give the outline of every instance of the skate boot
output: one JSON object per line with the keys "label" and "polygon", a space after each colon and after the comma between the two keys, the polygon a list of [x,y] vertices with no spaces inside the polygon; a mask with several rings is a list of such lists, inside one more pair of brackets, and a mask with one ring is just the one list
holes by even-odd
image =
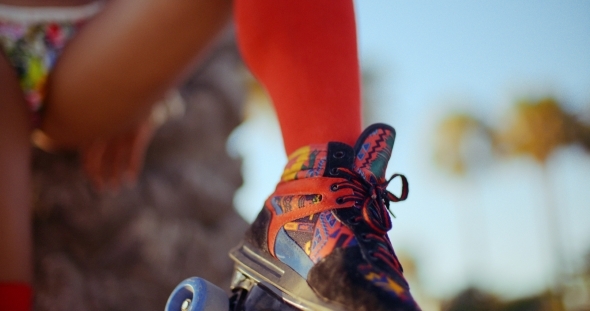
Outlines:
{"label": "skate boot", "polygon": [[[344,310],[353,311],[420,310],[409,292],[409,287],[402,274],[402,269],[386,233],[391,227],[391,221],[388,213],[389,203],[404,200],[408,193],[408,185],[404,176],[396,174],[386,181],[385,173],[395,138],[395,132],[392,127],[382,124],[374,124],[364,131],[354,147],[338,142],[308,146],[300,149],[290,156],[281,180],[247,233],[244,241],[230,252],[230,257],[237,263],[232,284],[232,310]],[[386,190],[388,183],[397,176],[402,182],[402,190],[399,198]]]}

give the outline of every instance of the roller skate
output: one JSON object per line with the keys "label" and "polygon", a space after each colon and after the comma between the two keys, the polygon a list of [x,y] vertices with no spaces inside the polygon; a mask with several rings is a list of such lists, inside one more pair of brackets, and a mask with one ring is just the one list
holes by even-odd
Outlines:
{"label": "roller skate", "polygon": [[[309,146],[299,149],[291,155],[280,182],[239,245],[230,251],[230,256],[235,262],[235,271],[231,286],[232,295],[229,301],[223,299],[223,291],[212,294],[211,286],[201,279],[193,279],[193,284],[180,285],[175,292],[184,291],[186,296],[179,295],[174,301],[179,310],[204,311],[259,311],[266,310],[287,311],[302,310],[383,311],[388,310],[411,311],[420,310],[411,295],[400,264],[386,233],[392,226],[389,214],[389,203],[407,199],[408,183],[403,175],[396,174],[387,180],[385,174],[395,138],[394,128],[383,124],[375,124],[364,130],[354,147],[338,142]],[[401,178],[402,193],[398,197],[385,189],[393,178]],[[194,299],[201,299],[201,306],[209,302],[209,307],[194,308]]]}
{"label": "roller skate", "polygon": [[[237,263],[231,290],[239,296],[249,297],[245,293],[263,290],[280,300],[293,310],[347,310],[351,311],[370,310],[419,310],[409,291],[409,287],[402,274],[402,269],[386,233],[391,227],[391,221],[388,213],[389,203],[404,200],[409,192],[406,177],[396,174],[386,181],[385,173],[395,138],[395,129],[383,124],[375,124],[366,129],[361,135],[354,147],[338,142],[304,147],[291,155],[281,180],[275,191],[266,201],[262,210],[247,233],[243,242],[230,252],[230,257]],[[386,187],[392,178],[400,178],[402,182],[402,191],[399,197],[387,191]],[[250,310],[283,310],[262,308]]]}

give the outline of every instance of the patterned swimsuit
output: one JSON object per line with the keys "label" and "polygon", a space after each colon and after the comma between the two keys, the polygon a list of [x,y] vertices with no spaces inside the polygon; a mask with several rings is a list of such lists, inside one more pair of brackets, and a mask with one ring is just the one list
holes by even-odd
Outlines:
{"label": "patterned swimsuit", "polygon": [[4,52],[17,73],[18,79],[31,115],[33,125],[38,126],[41,118],[47,78],[62,50],[83,23],[99,12],[102,7],[101,1],[77,7],[27,7],[0,5],[0,44]]}

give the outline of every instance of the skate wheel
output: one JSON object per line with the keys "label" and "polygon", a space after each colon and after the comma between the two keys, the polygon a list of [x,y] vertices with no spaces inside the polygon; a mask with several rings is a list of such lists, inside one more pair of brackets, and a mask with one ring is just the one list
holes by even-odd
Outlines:
{"label": "skate wheel", "polygon": [[201,278],[194,277],[185,280],[176,287],[171,294],[166,304],[165,311],[229,311],[229,300],[227,295],[224,290]]}

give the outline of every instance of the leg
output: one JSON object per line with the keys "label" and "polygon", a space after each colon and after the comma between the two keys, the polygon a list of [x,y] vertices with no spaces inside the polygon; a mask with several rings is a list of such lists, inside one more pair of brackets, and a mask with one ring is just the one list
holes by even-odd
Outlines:
{"label": "leg", "polygon": [[[30,119],[23,96],[12,68],[4,56],[0,53],[0,171],[3,175],[0,179],[0,297],[0,309],[5,307],[4,303],[9,303],[2,292],[6,282],[24,284],[29,284],[32,280],[32,243],[30,181],[30,145],[29,141],[30,129]],[[14,295],[15,291],[11,291],[11,301],[20,309],[27,310],[26,303],[30,304],[30,298],[25,297],[20,303]]]}
{"label": "leg", "polygon": [[140,117],[148,114],[152,104],[163,97],[164,93],[181,77],[183,72],[206,47],[228,20],[232,3],[228,0],[191,0],[169,1],[145,0],[114,0],[97,16],[86,25],[64,50],[49,79],[46,110],[42,128],[48,135],[59,143],[67,145],[76,145],[87,139],[122,131]]}
{"label": "leg", "polygon": [[329,141],[340,141],[352,144],[361,132],[360,91],[360,82],[354,13],[352,1],[291,1],[257,0],[253,1],[236,1],[236,19],[238,30],[238,39],[243,56],[248,66],[266,88],[272,98],[280,123],[287,153],[289,154],[299,147],[315,143],[321,143]]}
{"label": "leg", "polygon": [[[236,11],[239,43],[247,63],[269,92],[277,111],[289,159],[280,182],[246,235],[245,242],[231,253],[238,267],[234,287],[250,292],[247,297],[253,297],[255,287],[242,287],[244,277],[256,283],[270,279],[275,289],[282,291],[284,300],[294,299],[311,310],[393,310],[418,311],[387,234],[392,225],[388,210],[390,203],[405,200],[408,188],[406,178],[396,174],[402,181],[402,193],[399,198],[387,191],[386,169],[393,147],[395,132],[389,125],[375,124],[360,133],[360,106],[359,73],[352,1],[304,0],[299,1],[237,0]],[[284,270],[280,278],[267,271]]]}

